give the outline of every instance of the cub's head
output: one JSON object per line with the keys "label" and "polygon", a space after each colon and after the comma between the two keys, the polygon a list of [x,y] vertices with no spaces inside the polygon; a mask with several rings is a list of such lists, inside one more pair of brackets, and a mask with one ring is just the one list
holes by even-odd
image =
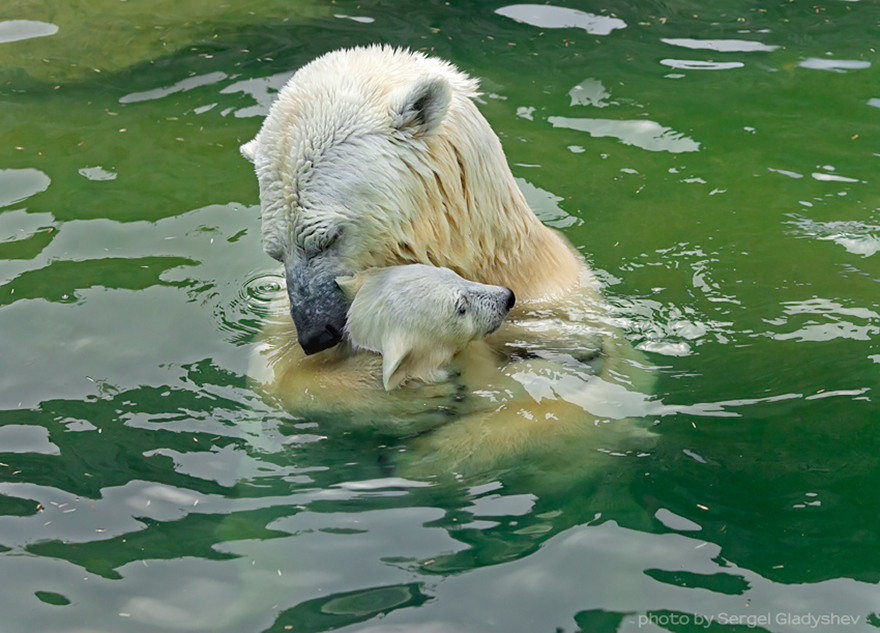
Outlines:
{"label": "cub's head", "polygon": [[508,228],[507,223],[483,216],[499,205],[508,208],[504,196],[519,195],[494,132],[476,108],[477,82],[447,62],[415,52],[382,46],[333,51],[300,68],[280,92],[256,137],[241,147],[242,154],[255,165],[260,189],[263,246],[267,253],[285,266],[291,313],[302,348],[308,355],[331,347],[342,339],[347,305],[334,279],[355,274],[368,268],[420,263],[479,270],[470,263],[487,255]]}
{"label": "cub's head", "polygon": [[482,339],[499,328],[515,301],[514,293],[508,288],[467,281],[449,269],[414,264],[410,265],[368,270],[356,276],[337,279],[339,285],[351,300],[345,333],[355,348],[377,352],[383,355],[383,385],[390,391],[411,376],[430,382],[443,377],[442,367],[457,353],[473,341]]}

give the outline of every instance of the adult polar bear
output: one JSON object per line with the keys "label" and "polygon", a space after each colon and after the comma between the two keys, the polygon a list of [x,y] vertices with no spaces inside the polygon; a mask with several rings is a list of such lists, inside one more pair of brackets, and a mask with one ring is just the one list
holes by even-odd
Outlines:
{"label": "adult polar bear", "polygon": [[[457,465],[464,460],[486,465],[502,455],[515,454],[581,430],[595,420],[624,417],[614,404],[638,370],[633,351],[606,322],[595,277],[564,237],[540,223],[516,185],[497,136],[476,107],[477,82],[445,61],[385,45],[330,52],[299,69],[280,93],[256,138],[241,147],[242,154],[254,163],[259,182],[264,250],[284,265],[292,319],[299,345],[292,345],[293,329],[271,326],[266,336],[279,353],[265,355],[267,390],[295,406],[305,384],[312,403],[317,389],[307,389],[311,380],[333,389],[321,367],[334,371],[345,365],[330,349],[342,340],[347,304],[335,279],[370,268],[416,263],[448,267],[466,279],[512,289],[518,301],[505,326],[488,341],[499,357],[493,373],[482,365],[479,376],[465,373],[466,384],[498,387],[484,409],[419,438],[433,458],[444,455]],[[328,403],[361,398],[350,394],[328,393]]]}

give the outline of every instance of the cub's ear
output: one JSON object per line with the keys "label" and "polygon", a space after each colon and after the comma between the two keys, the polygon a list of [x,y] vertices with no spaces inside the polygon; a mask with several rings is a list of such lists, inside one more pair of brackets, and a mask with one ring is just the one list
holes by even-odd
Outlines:
{"label": "cub's ear", "polygon": [[383,384],[386,391],[390,391],[396,388],[407,378],[407,374],[404,364],[412,350],[400,337],[392,337],[383,347],[382,353],[383,359]]}
{"label": "cub's ear", "polygon": [[437,76],[427,76],[421,78],[400,96],[392,101],[391,111],[393,127],[398,130],[416,135],[432,132],[440,125],[447,112],[451,99],[451,87],[445,78]]}
{"label": "cub's ear", "polygon": [[353,276],[345,276],[337,277],[335,280],[337,284],[342,291],[345,298],[350,304],[353,301],[355,296],[363,284],[363,277],[360,275],[355,275]]}
{"label": "cub's ear", "polygon": [[249,162],[254,163],[255,161],[255,154],[257,143],[257,139],[255,138],[250,141],[240,146],[240,152],[244,158],[246,158]]}

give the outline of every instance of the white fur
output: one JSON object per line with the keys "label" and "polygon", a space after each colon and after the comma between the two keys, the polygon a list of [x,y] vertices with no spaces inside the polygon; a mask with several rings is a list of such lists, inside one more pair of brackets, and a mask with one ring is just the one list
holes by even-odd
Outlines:
{"label": "white fur", "polygon": [[333,51],[300,68],[280,93],[256,138],[241,147],[242,154],[254,162],[260,185],[263,244],[268,254],[280,260],[293,249],[316,252],[343,232],[335,247],[340,266],[354,273],[368,268],[414,263],[448,267],[468,279],[512,288],[520,300],[555,299],[577,287],[586,268],[564,239],[540,223],[526,203],[511,174],[499,140],[474,103],[478,83],[447,62],[418,53],[382,46]]}
{"label": "white fur", "polygon": [[512,300],[510,289],[468,281],[448,269],[419,265],[408,265],[367,271],[357,277],[340,279],[338,283],[349,293],[356,292],[348,313],[346,335],[353,347],[380,353],[383,357],[383,383],[386,390],[391,390],[411,376],[427,382],[436,382],[448,376],[441,368],[471,342],[482,339],[499,328],[507,314]]}

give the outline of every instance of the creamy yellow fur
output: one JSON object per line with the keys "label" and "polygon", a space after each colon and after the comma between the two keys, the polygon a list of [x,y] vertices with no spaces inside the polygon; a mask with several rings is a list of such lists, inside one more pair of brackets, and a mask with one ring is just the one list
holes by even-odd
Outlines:
{"label": "creamy yellow fur", "polygon": [[[512,288],[518,300],[505,325],[483,343],[472,344],[455,359],[469,398],[455,421],[444,423],[412,444],[406,464],[416,472],[435,474],[452,471],[473,472],[517,460],[535,450],[549,451],[576,446],[589,452],[597,432],[609,419],[590,411],[625,393],[647,394],[652,379],[638,355],[609,323],[594,275],[564,237],[540,223],[514,181],[499,140],[475,105],[476,82],[445,62],[413,52],[373,46],[329,53],[299,70],[283,91],[256,139],[241,149],[255,163],[261,187],[264,246],[273,255],[288,230],[306,240],[332,222],[346,226],[346,246],[340,260],[352,271],[414,263],[448,267],[466,279]],[[253,371],[268,393],[296,413],[334,412],[369,423],[403,420],[451,400],[451,384],[411,386],[386,394],[382,389],[380,360],[374,355],[353,354],[344,345],[306,358],[297,344],[293,324],[283,317],[267,324]],[[422,93],[431,95],[422,123],[408,117],[406,103]],[[616,425],[621,437],[638,433],[622,414]]]}
{"label": "creamy yellow fur", "polygon": [[[515,292],[522,310],[532,301],[563,296],[578,285],[586,269],[565,238],[540,223],[516,185],[499,140],[475,105],[477,82],[444,61],[400,49],[376,46],[338,51],[322,56],[299,70],[283,90],[256,138],[241,149],[255,163],[261,186],[264,243],[270,252],[288,231],[308,235],[330,221],[341,221],[360,247],[344,255],[352,271],[411,263],[448,267],[466,279],[487,284],[508,286]],[[446,110],[428,129],[400,124],[394,112],[412,93],[438,85],[436,98]]]}

